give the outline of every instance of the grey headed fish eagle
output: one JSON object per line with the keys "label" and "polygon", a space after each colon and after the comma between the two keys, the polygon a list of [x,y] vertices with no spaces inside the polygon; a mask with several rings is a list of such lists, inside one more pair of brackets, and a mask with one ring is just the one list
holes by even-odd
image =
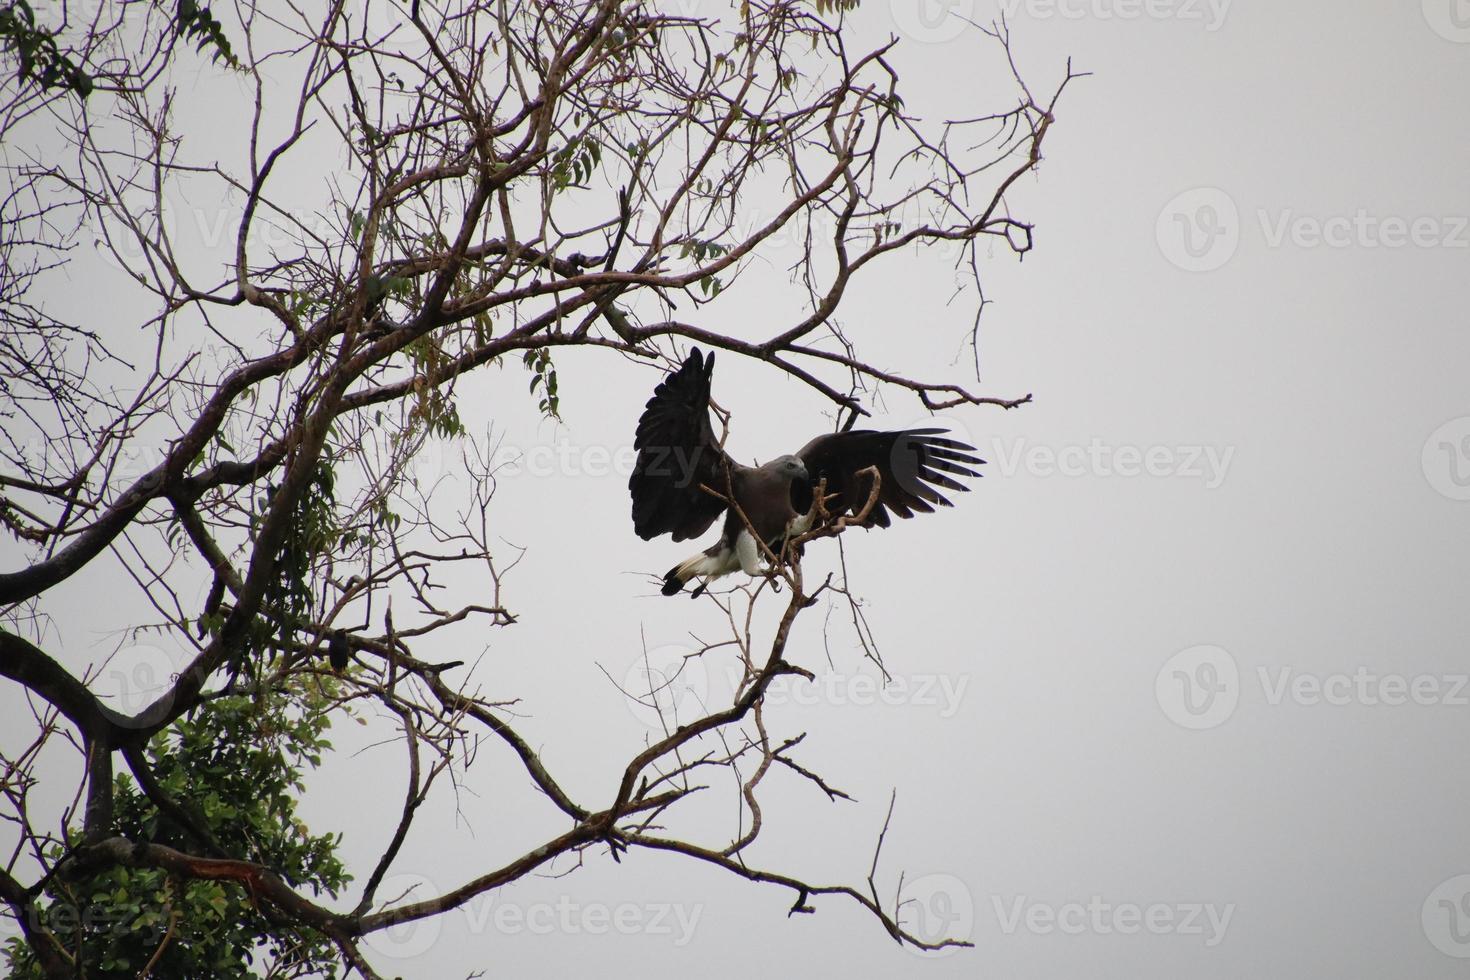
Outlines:
{"label": "grey headed fish eagle", "polygon": [[[714,356],[693,348],[681,367],[658,384],[638,423],[635,440],[636,461],[629,483],[635,532],[646,541],[668,532],[676,542],[700,536],[723,514],[722,535],[712,546],[675,566],[664,576],[663,595],[676,595],[692,578],[703,577],[697,596],[711,580],[737,571],[760,576],[762,551],[748,529],[746,520],[773,554],[780,555],[787,539],[809,530],[815,513],[814,492],[824,479],[829,516],[859,515],[872,494],[872,468],[879,474],[878,497],[862,525],[889,527],[890,512],[904,518],[953,504],[937,490],[969,491],[955,476],[979,477],[973,467],[983,463],[971,446],[951,438],[945,429],[923,428],[892,431],[855,430],[818,435],[795,453],[750,468],[734,461],[721,449],[710,422],[709,405]],[[747,520],[730,505],[733,499]]]}

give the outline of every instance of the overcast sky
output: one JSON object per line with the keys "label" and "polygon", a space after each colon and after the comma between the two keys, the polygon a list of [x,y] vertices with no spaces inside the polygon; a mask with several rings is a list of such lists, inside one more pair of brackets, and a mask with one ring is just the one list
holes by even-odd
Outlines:
{"label": "overcast sky", "polygon": [[[821,898],[816,915],[787,917],[791,894],[663,855],[595,856],[569,877],[528,879],[466,909],[375,941],[384,974],[633,977],[667,969],[698,976],[1151,977],[1462,977],[1470,954],[1470,694],[1466,623],[1470,517],[1470,116],[1470,8],[1461,0],[1266,3],[1259,0],[932,0],[865,0],[853,20],[862,40],[904,36],[896,55],[909,107],[940,117],[996,107],[976,68],[997,51],[954,11],[983,23],[1006,11],[1019,67],[1039,94],[1060,79],[1067,57],[1092,76],[1068,88],[1039,173],[1017,188],[1014,205],[1039,231],[1024,263],[997,251],[984,270],[990,299],[980,342],[985,394],[1036,398],[1021,410],[976,409],[944,416],[989,459],[985,477],[954,511],[846,539],[848,561],[895,681],[883,692],[847,633],[834,628],[830,665],[813,616],[787,655],[819,678],[773,691],[766,716],[781,733],[809,732],[802,759],[858,801],[836,805],[794,777],[767,784],[766,830],[747,860],[823,883],[861,883],[893,789],[898,798],[879,873],[887,898],[904,871],[916,901],[904,918],[919,934],[969,937],[977,948],[933,957],[901,950],[852,902]],[[508,451],[495,502],[499,534],[530,551],[505,586],[520,623],[489,638],[473,677],[487,696],[519,697],[523,733],[582,802],[602,801],[649,730],[608,681],[636,670],[643,637],[656,658],[717,624],[712,605],[659,597],[650,580],[692,549],[634,537],[628,518],[625,447],[657,374],[598,355],[560,356],[563,425],[538,420],[531,404],[466,401],[473,435]],[[464,781],[465,794],[433,804],[393,870],[442,891],[565,829],[496,748],[486,747]],[[949,300],[954,272],[923,253],[894,261],[850,298],[844,321],[875,364],[895,357],[932,378],[962,352],[970,308]],[[328,762],[302,807],[314,831],[341,827],[349,860],[375,857],[398,817],[397,753],[384,747]],[[830,424],[813,394],[722,357],[714,393],[737,416],[729,447],[743,460],[787,453]],[[798,293],[732,293],[727,315],[757,323],[798,319]],[[705,841],[727,843],[736,817],[729,793],[702,811]],[[695,697],[729,696],[725,661],[689,677]],[[419,461],[423,477],[463,478],[452,453],[433,449]],[[879,421],[914,423],[918,405],[892,397]],[[705,0],[685,0],[680,11],[723,16]],[[361,805],[365,787],[383,789],[383,808]]]}

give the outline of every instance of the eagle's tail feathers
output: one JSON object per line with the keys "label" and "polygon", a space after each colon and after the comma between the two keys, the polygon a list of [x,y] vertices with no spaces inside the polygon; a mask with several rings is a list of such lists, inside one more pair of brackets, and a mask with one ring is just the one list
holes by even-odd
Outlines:
{"label": "eagle's tail feathers", "polygon": [[[668,597],[680,592],[688,581],[701,576],[709,580],[728,574],[741,568],[740,562],[733,549],[725,547],[720,543],[709,549],[692,556],[669,570],[665,575],[662,593]],[[695,593],[696,597],[703,590],[702,586]]]}

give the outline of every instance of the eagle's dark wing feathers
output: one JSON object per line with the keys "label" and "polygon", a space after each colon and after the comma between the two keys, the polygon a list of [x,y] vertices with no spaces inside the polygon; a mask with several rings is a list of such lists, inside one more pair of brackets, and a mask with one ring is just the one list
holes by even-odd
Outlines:
{"label": "eagle's dark wing feathers", "polygon": [[629,483],[635,532],[646,541],[667,532],[677,541],[702,535],[727,506],[719,499],[700,489],[701,482],[723,493],[726,488],[728,467],[733,465],[715,440],[709,416],[710,381],[714,363],[714,353],[704,356],[696,347],[679,368],[656,387],[638,423],[635,439],[637,458]]}
{"label": "eagle's dark wing feathers", "polygon": [[876,467],[880,477],[879,497],[864,524],[886,528],[891,524],[890,511],[902,518],[912,517],[915,512],[932,513],[935,506],[953,506],[937,488],[965,492],[970,489],[953,476],[978,477],[982,474],[971,468],[984,463],[969,445],[949,437],[944,429],[926,428],[887,432],[863,430],[825,434],[812,440],[796,454],[805,464],[811,481],[803,499],[793,500],[798,509],[810,504],[810,493],[825,477],[827,493],[838,497],[828,505],[833,517],[844,512],[860,513],[871,492],[871,477],[860,473],[870,467]]}

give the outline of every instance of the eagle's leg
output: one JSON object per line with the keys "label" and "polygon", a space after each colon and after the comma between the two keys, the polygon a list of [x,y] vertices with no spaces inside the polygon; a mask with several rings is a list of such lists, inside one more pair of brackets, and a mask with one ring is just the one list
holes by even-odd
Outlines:
{"label": "eagle's leg", "polygon": [[736,540],[735,557],[739,562],[741,570],[748,576],[766,578],[775,584],[776,568],[763,564],[761,549],[748,530],[742,530]]}
{"label": "eagle's leg", "polygon": [[735,554],[741,569],[745,574],[754,577],[763,574],[760,559],[760,551],[754,538],[748,530],[742,530],[737,537],[735,549]]}

